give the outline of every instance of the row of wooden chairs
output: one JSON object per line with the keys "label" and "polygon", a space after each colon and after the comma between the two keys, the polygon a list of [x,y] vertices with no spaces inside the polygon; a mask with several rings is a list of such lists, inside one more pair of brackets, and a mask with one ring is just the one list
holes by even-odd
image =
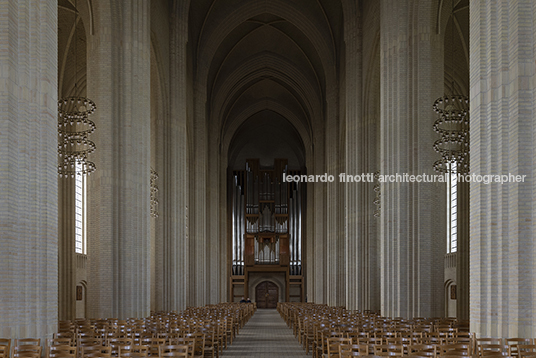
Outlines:
{"label": "row of wooden chairs", "polygon": [[[54,338],[46,340],[44,354],[45,358],[93,358],[130,357],[134,358],[157,357],[181,357],[184,350],[188,357],[217,357],[231,344],[241,328],[253,314],[256,308],[254,304],[223,303],[201,307],[192,307],[180,312],[154,312],[148,318],[123,320],[115,319],[79,319],[71,321],[60,321]],[[40,339],[16,339],[12,347],[10,339],[0,339],[0,358],[41,358],[43,351]]]}
{"label": "row of wooden chairs", "polygon": [[500,339],[490,338],[476,338],[469,330],[468,322],[449,318],[415,318],[411,319],[382,317],[374,312],[347,311],[342,307],[333,307],[311,303],[278,303],[278,310],[282,317],[293,330],[295,335],[303,346],[307,355],[311,349],[313,357],[346,357],[372,354],[376,356],[398,356],[447,357],[451,356],[536,358],[536,343],[533,339],[519,338]]}
{"label": "row of wooden chairs", "polygon": [[12,347],[11,343],[11,339],[0,338],[0,358],[7,358],[11,357],[16,358],[37,357],[37,358],[41,357],[42,351],[41,340],[39,339],[28,338],[20,339],[15,339]]}

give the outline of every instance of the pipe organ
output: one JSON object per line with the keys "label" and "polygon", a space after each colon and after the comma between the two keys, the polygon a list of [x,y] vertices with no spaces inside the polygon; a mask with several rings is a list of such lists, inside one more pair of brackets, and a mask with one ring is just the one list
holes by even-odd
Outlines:
{"label": "pipe organ", "polygon": [[288,170],[287,159],[276,159],[273,168],[261,168],[259,159],[250,159],[246,161],[244,170],[234,170],[230,179],[230,211],[232,263],[231,268],[231,301],[237,301],[243,296],[248,296],[248,280],[253,273],[263,272],[265,276],[271,273],[284,273],[286,278],[285,297],[292,301],[303,301],[302,257],[304,217],[305,184],[283,181],[283,175],[300,175],[300,170]]}

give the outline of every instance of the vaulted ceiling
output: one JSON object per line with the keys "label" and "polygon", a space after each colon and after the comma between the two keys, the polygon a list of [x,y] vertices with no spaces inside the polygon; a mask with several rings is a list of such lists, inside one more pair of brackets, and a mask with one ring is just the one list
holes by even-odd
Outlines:
{"label": "vaulted ceiling", "polygon": [[[282,152],[275,149],[267,150],[267,143],[282,149],[286,143],[292,166],[304,166],[305,146],[311,145],[314,127],[321,124],[327,88],[337,83],[337,72],[342,36],[342,8],[339,0],[248,0],[197,0],[191,2],[189,17],[189,42],[193,61],[194,81],[206,90],[209,125],[218,125],[223,143],[229,142],[229,158],[238,163],[245,157],[265,156]],[[273,138],[268,143],[264,138]]]}

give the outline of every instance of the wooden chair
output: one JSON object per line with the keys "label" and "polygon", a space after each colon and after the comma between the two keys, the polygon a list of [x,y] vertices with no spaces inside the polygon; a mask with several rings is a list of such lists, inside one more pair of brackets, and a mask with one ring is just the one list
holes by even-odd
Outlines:
{"label": "wooden chair", "polygon": [[402,337],[398,336],[400,337],[387,338],[385,344],[400,344],[403,346],[405,355],[408,354],[408,348],[412,343],[412,342],[411,338],[406,337]]}
{"label": "wooden chair", "polygon": [[402,344],[378,344],[374,345],[374,355],[379,356],[403,356],[404,354],[404,348]]}
{"label": "wooden chair", "polygon": [[442,345],[447,343],[443,342],[442,338],[437,335],[424,335],[421,340],[421,344],[436,345]]}
{"label": "wooden chair", "polygon": [[520,358],[531,357],[531,358],[536,357],[536,344],[526,344],[522,345],[519,345],[518,348],[518,353],[520,357]]}
{"label": "wooden chair", "polygon": [[364,339],[369,338],[369,333],[364,331],[352,331],[354,330],[347,332],[347,337],[352,339],[353,344],[354,343],[357,343],[360,339]]}
{"label": "wooden chair", "polygon": [[111,353],[112,357],[120,357],[120,354],[123,349],[121,348],[124,347],[128,347],[132,346],[132,339],[130,338],[109,338],[108,340],[108,344],[111,348]]}
{"label": "wooden chair", "polygon": [[329,337],[331,338],[327,338],[327,342],[326,343],[327,347],[327,351],[325,355],[322,356],[326,358],[338,357],[339,353],[339,346],[342,344],[349,345],[353,344],[351,338],[335,337]]}
{"label": "wooden chair", "polygon": [[508,345],[509,349],[509,355],[513,357],[515,357],[519,355],[518,347],[522,345],[526,345],[533,344],[533,340],[532,339],[524,338],[506,338],[505,340],[505,344]]}
{"label": "wooden chair", "polygon": [[306,355],[309,351],[309,347],[313,348],[312,347],[313,342],[315,333],[318,323],[311,318],[307,320],[302,319],[299,321],[300,329],[300,342],[306,351]]}
{"label": "wooden chair", "polygon": [[367,344],[340,344],[339,347],[339,357],[342,358],[346,358],[358,356],[368,356],[369,352]]}
{"label": "wooden chair", "polygon": [[79,338],[76,345],[79,349],[79,353],[81,347],[96,346],[102,346],[102,340],[101,338],[91,337],[85,337],[83,338]]}
{"label": "wooden chair", "polygon": [[187,334],[185,338],[193,338],[195,339],[194,348],[194,352],[193,356],[196,357],[204,357],[205,343],[205,336],[204,334],[200,332],[195,332],[197,333],[193,333]]}
{"label": "wooden chair", "polygon": [[3,354],[5,354],[4,358],[10,358],[11,356],[11,339],[5,338],[0,338],[0,346],[5,347],[3,349],[5,353]]}
{"label": "wooden chair", "polygon": [[81,354],[82,358],[111,358],[111,347],[107,346],[98,345],[96,346],[82,346],[81,349]]}
{"label": "wooden chair", "polygon": [[24,357],[33,358],[41,358],[42,348],[40,345],[25,344],[21,344],[23,345],[15,345],[13,351],[13,358],[20,358]]}
{"label": "wooden chair", "polygon": [[387,340],[390,339],[398,337],[396,332],[386,331],[379,331],[375,332],[375,338],[380,338],[382,339],[382,343],[380,344],[387,344]]}
{"label": "wooden chair", "polygon": [[370,338],[365,338],[359,339],[358,344],[364,344],[368,345],[369,349],[368,347],[369,352],[374,352],[374,347],[377,345],[381,345],[382,340],[381,338],[369,337]]}
{"label": "wooden chair", "polygon": [[180,346],[184,345],[188,346],[188,353],[189,357],[193,357],[194,355],[194,351],[196,343],[195,337],[183,337],[181,338],[173,339],[171,345],[180,345]]}
{"label": "wooden chair", "polygon": [[413,356],[421,356],[436,357],[438,353],[438,346],[433,344],[419,344],[415,345],[410,345],[408,348],[408,355]]}
{"label": "wooden chair", "polygon": [[[329,329],[330,328],[326,328],[320,332],[320,342],[317,343],[316,348],[316,357],[318,358],[326,356],[328,353],[327,348],[328,350],[328,343],[327,343],[329,338],[336,337],[343,338],[343,333],[339,332],[334,332]],[[312,353],[315,354],[315,352]],[[338,353],[338,348],[337,351]]]}
{"label": "wooden chair", "polygon": [[135,358],[147,358],[148,356],[148,346],[142,345],[132,345],[130,346],[121,346],[120,349],[120,357]]}
{"label": "wooden chair", "polygon": [[24,357],[34,357],[36,356],[40,358],[42,353],[41,340],[36,338],[25,338],[21,339],[16,339],[14,343],[13,352],[13,358]]}
{"label": "wooden chair", "polygon": [[403,331],[405,332],[401,332],[400,336],[405,338],[409,339],[411,343],[408,345],[416,345],[423,344],[422,342],[423,332],[407,331]]}
{"label": "wooden chair", "polygon": [[141,340],[142,344],[142,345],[146,345],[148,348],[148,356],[151,357],[158,357],[159,355],[159,347],[165,345],[165,339],[161,338],[145,338]]}
{"label": "wooden chair", "polygon": [[186,345],[163,345],[165,346],[160,346],[160,352],[159,356],[162,358],[170,357],[171,358],[186,358],[190,357],[188,351],[189,353],[189,347]]}
{"label": "wooden chair", "polygon": [[179,335],[177,333],[163,332],[157,334],[157,338],[164,339],[166,345],[173,345],[173,341],[178,338],[179,338]]}
{"label": "wooden chair", "polygon": [[440,356],[454,355],[457,356],[471,356],[472,353],[471,349],[471,345],[467,344],[459,343],[455,343],[457,344],[447,344],[441,345],[439,346],[440,350],[439,352]]}
{"label": "wooden chair", "polygon": [[65,358],[69,357],[74,358],[77,356],[77,348],[70,345],[48,345],[47,344],[45,357],[48,358]]}
{"label": "wooden chair", "polygon": [[10,352],[7,345],[0,345],[0,358],[10,358]]}
{"label": "wooden chair", "polygon": [[484,356],[488,357],[495,356],[493,357],[502,356],[507,356],[509,352],[509,347],[508,345],[500,344],[485,344],[487,343],[478,345],[478,355],[482,357],[484,357]]}
{"label": "wooden chair", "polygon": [[219,346],[218,348],[219,341],[217,336],[215,332],[216,332],[216,327],[204,327],[201,332],[203,333],[204,337],[204,352],[205,356],[208,352],[213,358],[216,356],[219,356]]}
{"label": "wooden chair", "polygon": [[234,336],[235,338],[235,333],[234,322],[233,317],[227,317],[226,322],[225,331],[227,336],[229,340],[229,344],[232,344],[233,340]]}

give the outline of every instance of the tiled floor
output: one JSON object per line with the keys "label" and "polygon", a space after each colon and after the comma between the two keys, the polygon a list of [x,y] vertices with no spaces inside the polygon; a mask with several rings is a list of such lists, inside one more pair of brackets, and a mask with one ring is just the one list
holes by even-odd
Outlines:
{"label": "tiled floor", "polygon": [[258,357],[263,358],[283,358],[308,357],[293,334],[291,329],[287,327],[284,321],[275,309],[258,309],[254,315],[240,331],[239,334],[230,346],[223,353],[222,357],[246,358],[254,358]]}

